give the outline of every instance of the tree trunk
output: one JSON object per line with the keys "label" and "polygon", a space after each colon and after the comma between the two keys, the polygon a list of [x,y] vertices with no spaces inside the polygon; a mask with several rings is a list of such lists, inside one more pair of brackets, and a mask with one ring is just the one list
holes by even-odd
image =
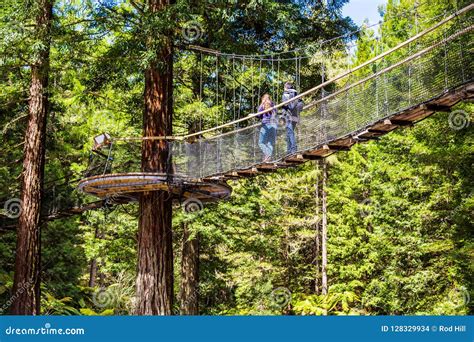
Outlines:
{"label": "tree trunk", "polygon": [[42,201],[45,155],[46,128],[48,107],[48,88],[50,36],[53,0],[37,0],[38,12],[36,16],[36,39],[43,47],[37,54],[31,68],[31,77],[28,124],[25,134],[24,157],[22,175],[21,198],[22,210],[19,217],[15,263],[15,269],[11,313],[17,315],[28,315],[39,314],[40,256],[40,214]]}
{"label": "tree trunk", "polygon": [[[199,235],[194,236],[194,238],[190,239],[191,235],[189,224],[183,222],[183,239],[182,248],[181,271],[181,277],[180,292],[179,296],[180,300],[180,311],[181,315],[199,315]],[[199,129],[199,121],[195,120],[190,125],[188,129],[188,134],[196,133]],[[200,162],[200,156],[194,144],[190,144],[188,147],[190,154],[196,156],[198,163]],[[194,167],[192,160],[188,160],[187,168],[190,169]],[[197,95],[199,95],[199,89],[198,91]]]}
{"label": "tree trunk", "polygon": [[322,294],[325,295],[328,293],[327,274],[327,199],[326,186],[328,174],[327,176],[327,164],[325,159],[322,162],[322,220],[321,238],[322,260],[322,266],[321,264],[322,272]]}
{"label": "tree trunk", "polygon": [[90,276],[88,286],[91,287],[95,287],[96,283],[97,271],[98,267],[97,266],[97,258],[96,260],[95,258],[91,260],[90,265]]}
{"label": "tree trunk", "polygon": [[[90,270],[89,287],[95,287],[97,282],[97,278],[99,271],[99,266],[97,262],[97,259],[94,257],[90,262]],[[95,229],[94,239],[96,240],[104,238],[104,234],[102,230],[97,226]],[[102,281],[102,273],[99,274],[100,282],[100,283],[104,283]]]}
{"label": "tree trunk", "polygon": [[[89,287],[95,287],[96,283],[97,273],[98,269],[97,260],[95,257],[90,261],[90,270]],[[95,240],[99,238],[99,228],[97,227],[96,226],[95,231],[94,238]]]}
{"label": "tree trunk", "polygon": [[[172,200],[170,194],[164,191],[144,192],[140,198],[140,211],[138,245],[137,301],[135,311],[136,315],[171,315],[173,303],[173,261],[172,238]],[[144,93],[145,107],[143,119],[143,137],[172,135],[172,42],[170,33],[162,32],[163,42],[157,51],[156,60],[149,65],[145,72],[145,89]],[[144,140],[142,144],[142,172],[171,172],[171,157],[168,142],[163,140]],[[169,4],[169,0],[148,0],[148,9],[153,12],[164,10]],[[156,37],[148,37],[151,42]]]}
{"label": "tree trunk", "polygon": [[319,184],[320,180],[318,162],[316,162],[316,166],[318,173],[318,178],[315,185],[316,207],[316,211],[317,221],[315,225],[315,248],[314,259],[315,269],[314,288],[315,294],[320,295],[320,279],[321,275],[320,266],[321,268],[320,261],[320,255],[321,251],[320,240],[320,224],[321,220],[320,215],[320,188]]}
{"label": "tree trunk", "polygon": [[190,233],[188,224],[184,223],[183,236],[182,258],[181,265],[181,275],[180,298],[180,310],[182,315],[198,315],[199,313],[198,303],[199,299],[199,237],[195,236],[194,238],[190,239],[191,234]]}

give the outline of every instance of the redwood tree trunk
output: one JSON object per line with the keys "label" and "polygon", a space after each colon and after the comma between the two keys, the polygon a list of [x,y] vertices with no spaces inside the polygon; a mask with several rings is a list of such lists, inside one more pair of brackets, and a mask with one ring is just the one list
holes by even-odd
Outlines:
{"label": "redwood tree trunk", "polygon": [[53,0],[37,0],[38,12],[36,16],[36,25],[35,29],[37,41],[41,43],[43,48],[38,52],[31,67],[31,77],[28,124],[25,134],[24,156],[22,176],[21,197],[22,209],[19,219],[15,263],[15,273],[14,277],[11,313],[17,315],[31,315],[39,313],[40,254],[40,215],[42,200],[45,153],[45,146],[48,103],[48,89],[50,35]]}
{"label": "redwood tree trunk", "polygon": [[[98,269],[97,260],[95,257],[90,261],[90,270],[89,274],[90,274],[88,286],[91,287],[95,287],[96,283],[97,273]],[[99,228],[97,227],[96,226],[95,231],[94,238],[95,240],[99,238]]]}
{"label": "redwood tree trunk", "polygon": [[91,287],[95,287],[96,283],[97,271],[98,268],[97,263],[97,258],[96,260],[95,258],[91,260],[90,265],[90,269],[89,276],[90,274],[88,286]]}
{"label": "redwood tree trunk", "polygon": [[188,224],[185,223],[183,233],[183,245],[182,249],[181,272],[180,301],[180,310],[182,315],[198,315],[199,313],[198,303],[199,297],[199,237],[197,236],[191,238],[191,236]]}
{"label": "redwood tree trunk", "polygon": [[316,165],[318,173],[318,178],[315,185],[316,207],[316,211],[317,221],[315,225],[315,244],[314,261],[315,269],[314,288],[315,294],[320,295],[320,279],[321,275],[320,266],[320,255],[321,251],[320,240],[320,225],[321,221],[320,214],[320,182],[318,162],[316,162]]}
{"label": "redwood tree trunk", "polygon": [[[138,245],[138,255],[137,298],[135,314],[140,315],[171,315],[173,303],[173,261],[172,238],[172,201],[170,195],[165,191],[144,192],[140,199],[140,211]],[[156,54],[156,60],[149,65],[145,72],[145,89],[144,93],[145,107],[143,119],[143,137],[172,135],[172,44],[170,36],[166,35]],[[142,172],[171,172],[171,160],[168,142],[162,140],[144,140],[142,144]],[[152,12],[163,11],[169,4],[169,0],[148,0],[148,10]],[[150,41],[157,37],[149,37]]]}
{"label": "redwood tree trunk", "polygon": [[322,294],[325,295],[328,293],[327,274],[327,195],[326,191],[327,177],[327,163],[325,159],[322,162],[322,216],[321,237],[322,261],[321,260],[322,283]]}

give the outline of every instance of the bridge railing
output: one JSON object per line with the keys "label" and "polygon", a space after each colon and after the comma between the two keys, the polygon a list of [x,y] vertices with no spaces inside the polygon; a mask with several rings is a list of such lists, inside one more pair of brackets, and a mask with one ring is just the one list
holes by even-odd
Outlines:
{"label": "bridge railing", "polygon": [[[350,73],[344,80],[332,83],[323,88],[302,96],[305,105],[296,128],[297,148],[300,152],[313,149],[335,139],[361,130],[373,123],[418,104],[425,102],[453,88],[472,80],[473,76],[473,55],[472,38],[473,20],[469,10],[462,15],[455,17],[446,24],[437,28],[378,60]],[[205,138],[200,138],[191,143],[184,141],[175,141],[171,142],[175,172],[194,178],[200,178],[225,173],[232,170],[248,169],[254,165],[261,164],[264,156],[259,146],[260,124],[252,123],[246,128],[231,127],[234,130]],[[285,125],[279,125],[271,162],[277,162],[288,156]]]}

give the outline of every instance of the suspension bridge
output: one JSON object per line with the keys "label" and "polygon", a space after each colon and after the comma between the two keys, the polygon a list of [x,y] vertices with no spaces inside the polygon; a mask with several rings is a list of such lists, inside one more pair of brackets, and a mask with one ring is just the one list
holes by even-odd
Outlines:
{"label": "suspension bridge", "polygon": [[[85,177],[78,186],[81,191],[103,199],[112,198],[125,202],[136,199],[142,191],[166,190],[178,199],[195,198],[203,202],[227,198],[232,192],[227,180],[244,178],[298,165],[307,161],[324,158],[336,152],[349,150],[354,144],[378,139],[382,136],[401,127],[412,126],[436,112],[449,110],[459,102],[474,98],[472,28],[472,4],[440,20],[430,27],[389,49],[378,48],[373,57],[360,65],[349,65],[348,69],[327,80],[323,71],[323,80],[313,80],[314,86],[288,101],[276,104],[269,109],[252,114],[263,91],[262,82],[267,82],[265,89],[276,99],[281,98],[283,80],[288,78],[288,63],[293,63],[296,74],[293,81],[300,85],[303,55],[291,58],[256,56],[239,56],[193,47],[200,55],[198,62],[201,66],[199,97],[202,104],[208,103],[206,95],[213,81],[214,106],[204,118],[196,119],[193,123],[197,129],[187,134],[162,137],[135,137],[121,138],[101,135],[96,142],[95,155]],[[272,157],[263,163],[263,155],[258,143],[261,125],[256,117],[274,110],[279,111],[291,102],[299,99],[305,103],[296,128],[297,152],[287,153],[285,126],[278,127]],[[170,156],[169,169],[159,173],[140,172],[140,147],[144,140],[164,140],[169,144]],[[203,68],[203,61],[212,57],[224,66],[213,71]],[[220,116],[233,119],[205,129],[201,123]],[[248,74],[252,83],[245,88],[238,76]],[[465,117],[453,117],[453,121],[470,119]],[[236,70],[236,59],[241,61]],[[222,76],[222,69],[228,74]]]}

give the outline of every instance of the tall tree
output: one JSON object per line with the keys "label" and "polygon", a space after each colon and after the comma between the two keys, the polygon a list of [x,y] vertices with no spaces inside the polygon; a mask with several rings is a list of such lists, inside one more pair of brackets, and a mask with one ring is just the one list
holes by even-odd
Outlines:
{"label": "tall tree", "polygon": [[318,173],[318,177],[315,183],[316,209],[316,214],[317,220],[315,224],[315,244],[314,261],[315,269],[314,286],[314,290],[315,294],[320,294],[320,281],[321,273],[320,258],[321,248],[320,244],[321,240],[320,225],[321,227],[320,212],[320,181],[321,177],[319,177],[319,162],[316,162],[315,165]]}
{"label": "tall tree", "polygon": [[321,260],[322,276],[322,284],[321,291],[324,296],[328,293],[327,274],[327,183],[326,185],[328,176],[327,171],[327,162],[324,158],[321,163],[322,163],[322,200],[322,214],[321,237],[321,246],[322,256]]}
{"label": "tall tree", "polygon": [[[199,249],[199,233],[192,234],[191,226],[189,222],[183,222],[182,225],[183,229],[181,263],[181,277],[179,298],[180,304],[180,311],[182,315],[199,315]],[[198,129],[199,122],[196,120],[192,120],[189,125],[188,130],[189,134],[195,133]],[[192,168],[192,163],[188,160],[188,168]],[[196,149],[196,147],[190,144],[189,149]],[[199,93],[196,90],[196,95]]]}
{"label": "tall tree", "polygon": [[183,223],[183,245],[182,249],[181,272],[180,301],[180,310],[182,315],[199,315],[199,310],[198,304],[199,298],[199,236],[192,236],[189,225],[189,223]]}
{"label": "tall tree", "polygon": [[19,219],[15,266],[15,272],[13,290],[14,295],[11,310],[11,314],[20,314],[31,315],[39,312],[40,254],[40,216],[42,200],[45,153],[46,128],[48,107],[48,93],[49,59],[51,36],[52,10],[53,0],[37,0],[33,7],[36,24],[35,30],[37,45],[31,69],[31,79],[29,105],[29,115],[27,127],[25,134],[24,157],[22,176],[22,191],[21,195],[22,209]]}
{"label": "tall tree", "polygon": [[[173,261],[172,238],[172,198],[166,191],[143,192],[140,199],[140,211],[138,245],[137,301],[135,313],[139,315],[171,315],[173,302]],[[172,29],[166,29],[161,34],[158,40],[152,36],[153,30],[150,31],[147,41],[147,49],[155,51],[155,56],[150,62],[145,71],[145,85],[144,96],[145,106],[143,118],[143,137],[172,135],[172,76],[173,64]],[[168,141],[163,140],[144,140],[142,144],[142,172],[171,172],[171,158]],[[151,17],[165,11],[170,4],[170,0],[149,0],[144,15]]]}

